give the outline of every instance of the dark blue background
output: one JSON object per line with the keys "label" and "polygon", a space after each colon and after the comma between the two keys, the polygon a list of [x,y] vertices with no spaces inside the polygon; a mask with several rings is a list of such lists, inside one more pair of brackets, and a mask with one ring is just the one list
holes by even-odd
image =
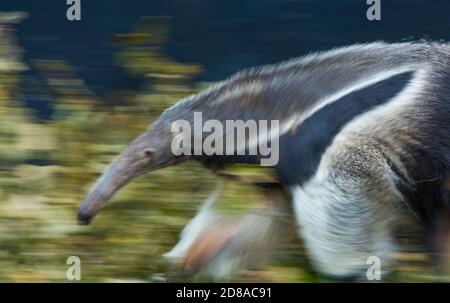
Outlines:
{"label": "dark blue background", "polygon": [[[201,64],[206,69],[196,80],[216,81],[223,78],[245,67],[275,62],[304,54],[310,51],[327,49],[352,43],[378,40],[397,41],[425,38],[450,40],[450,0],[382,0],[382,21],[369,22],[366,18],[367,0],[225,0],[219,1],[197,0],[164,0],[154,1],[132,0],[82,0],[82,21],[70,22],[66,20],[66,0],[0,0],[0,11],[21,10],[30,13],[30,17],[19,25],[19,42],[26,49],[25,59],[62,59],[70,61],[77,69],[77,73],[95,93],[101,95],[111,90],[130,89],[139,89],[143,79],[132,78],[114,63],[113,56],[116,50],[111,42],[113,34],[130,32],[140,16],[172,16],[170,23],[170,39],[165,51],[180,62]],[[44,102],[33,102],[39,97],[30,92],[27,96],[29,105],[43,106]]]}

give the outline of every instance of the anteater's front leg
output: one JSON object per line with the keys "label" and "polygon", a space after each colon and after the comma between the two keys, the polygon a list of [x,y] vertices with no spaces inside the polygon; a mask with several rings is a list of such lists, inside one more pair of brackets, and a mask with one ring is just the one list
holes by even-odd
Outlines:
{"label": "anteater's front leg", "polygon": [[244,215],[238,216],[227,216],[219,214],[213,208],[218,198],[216,193],[205,202],[198,213],[185,227],[177,244],[165,257],[170,263],[177,265],[178,269],[192,274],[197,273],[205,274],[216,280],[225,280],[240,274],[242,270],[259,264],[265,260],[284,242],[290,238],[294,229],[290,206],[290,201],[285,191],[280,186],[272,185],[261,189],[265,198],[264,207],[260,207]]}

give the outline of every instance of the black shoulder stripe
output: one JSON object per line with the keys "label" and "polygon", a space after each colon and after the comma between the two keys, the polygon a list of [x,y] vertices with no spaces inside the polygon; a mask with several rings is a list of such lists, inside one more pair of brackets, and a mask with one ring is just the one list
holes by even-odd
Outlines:
{"label": "black shoulder stripe", "polygon": [[316,171],[320,162],[321,157],[334,138],[346,124],[350,122],[353,118],[389,101],[402,91],[403,91],[415,74],[411,71],[402,73],[380,81],[367,87],[354,91],[327,105],[306,119],[298,128],[295,132],[288,132],[280,137],[280,152],[278,164],[276,168],[281,182],[285,185],[302,184],[312,177]]}

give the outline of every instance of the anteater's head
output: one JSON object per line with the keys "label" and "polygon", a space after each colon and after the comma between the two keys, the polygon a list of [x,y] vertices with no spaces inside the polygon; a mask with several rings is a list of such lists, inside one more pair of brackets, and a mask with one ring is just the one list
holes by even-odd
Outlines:
{"label": "anteater's head", "polygon": [[[211,120],[218,121],[224,126],[228,120],[245,121],[251,119],[256,121],[277,119],[288,116],[289,107],[285,111],[277,110],[284,107],[274,106],[279,99],[275,94],[271,100],[261,99],[263,83],[256,84],[254,76],[244,74],[239,77],[235,76],[224,82],[204,91],[186,98],[167,109],[149,129],[134,140],[109,166],[95,184],[79,208],[78,221],[82,224],[88,224],[98,212],[114,194],[118,190],[134,178],[145,173],[192,158],[200,161],[209,167],[215,169],[226,163],[258,163],[260,156],[228,156],[229,150],[234,151],[231,155],[237,155],[238,146],[233,142],[228,146],[227,140],[223,140],[222,150],[228,152],[222,157],[195,152],[194,144],[184,144],[184,142],[196,143],[198,134],[200,139],[200,147],[209,133],[202,131],[202,122],[197,120],[195,114],[201,113],[204,121]],[[214,133],[223,138],[230,131],[226,128],[221,132]],[[183,146],[181,153],[173,151],[172,146]],[[260,133],[256,136],[256,142],[264,137]],[[192,127],[192,131],[183,131]],[[186,154],[184,147],[190,150]],[[187,121],[188,127],[183,123]],[[258,142],[251,143],[256,146]],[[193,138],[189,135],[193,134]]]}
{"label": "anteater's head", "polygon": [[157,121],[146,131],[133,140],[129,146],[116,157],[100,177],[89,192],[79,208],[78,215],[78,220],[79,224],[89,224],[94,217],[103,206],[108,202],[117,191],[135,177],[151,171],[174,163],[184,161],[183,157],[176,157],[171,151],[171,140],[172,138],[168,124],[161,121]]}

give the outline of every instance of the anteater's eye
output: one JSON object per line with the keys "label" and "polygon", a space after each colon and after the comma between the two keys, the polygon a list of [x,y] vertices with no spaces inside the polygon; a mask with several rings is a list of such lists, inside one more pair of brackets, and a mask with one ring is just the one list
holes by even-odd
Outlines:
{"label": "anteater's eye", "polygon": [[143,158],[149,158],[153,157],[155,151],[151,149],[146,149],[143,153]]}

